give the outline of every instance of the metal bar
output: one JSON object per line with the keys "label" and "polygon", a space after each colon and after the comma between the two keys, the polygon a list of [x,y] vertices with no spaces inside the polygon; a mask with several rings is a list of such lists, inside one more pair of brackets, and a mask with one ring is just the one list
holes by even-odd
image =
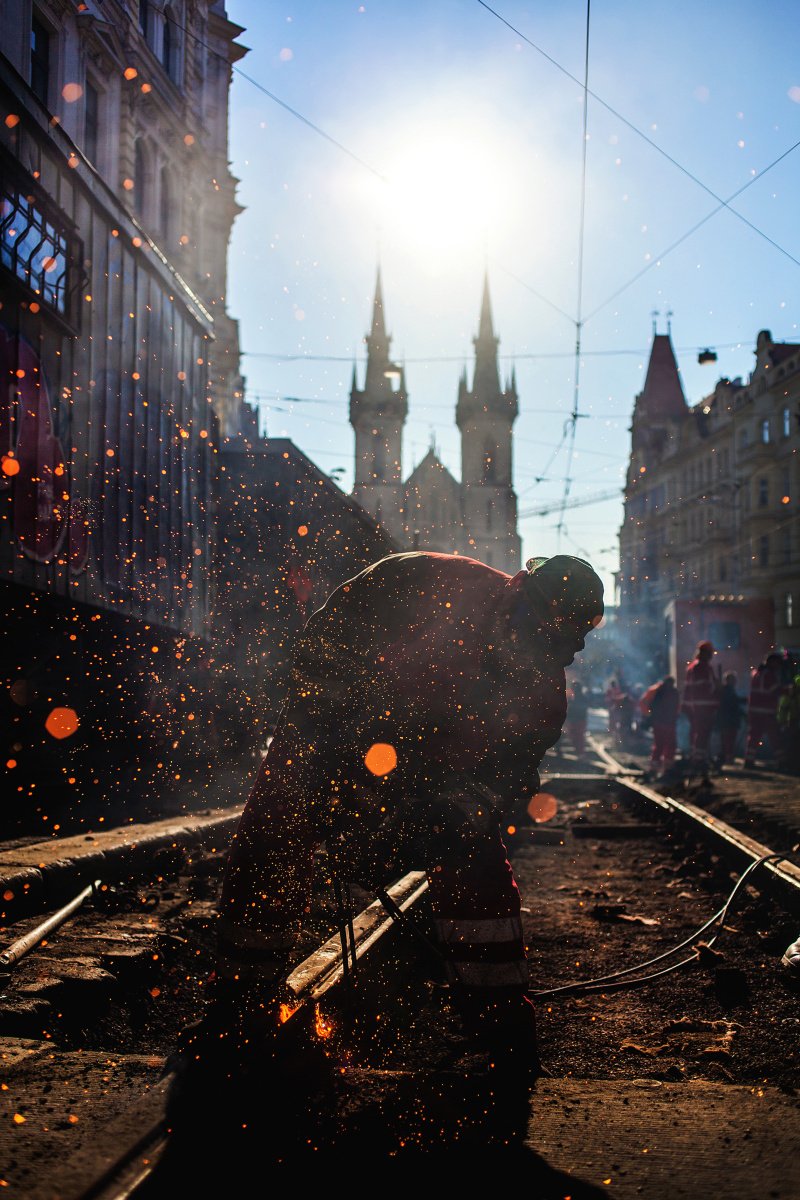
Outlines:
{"label": "metal bar", "polygon": [[4,952],[0,953],[0,970],[9,971],[51,932],[62,924],[88,900],[94,895],[95,891],[101,884],[98,880],[88,885],[69,902],[22,937],[10,945]]}

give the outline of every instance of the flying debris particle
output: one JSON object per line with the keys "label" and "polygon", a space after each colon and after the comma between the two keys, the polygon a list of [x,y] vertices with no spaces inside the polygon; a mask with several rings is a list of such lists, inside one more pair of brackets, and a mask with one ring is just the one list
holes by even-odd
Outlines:
{"label": "flying debris particle", "polygon": [[8,453],[2,457],[2,470],[4,474],[10,477],[19,473],[20,467],[19,462],[14,458],[12,453]]}
{"label": "flying debris particle", "polygon": [[305,525],[300,525],[297,531],[299,536],[303,537],[307,536],[308,532],[308,527]]}
{"label": "flying debris particle", "polygon": [[13,128],[19,123],[20,117],[16,114],[8,114],[5,119],[5,125],[9,128]]}
{"label": "flying debris particle", "polygon": [[127,67],[123,73],[125,79],[130,81],[137,77],[138,73],[137,69],[133,67]]}
{"label": "flying debris particle", "polygon": [[73,103],[80,99],[83,94],[83,88],[78,82],[69,82],[64,85],[61,93],[64,100],[68,103]]}
{"label": "flying debris particle", "polygon": [[75,733],[79,726],[79,719],[74,709],[67,707],[54,707],[45,721],[45,728],[52,737],[59,740],[64,739]]}

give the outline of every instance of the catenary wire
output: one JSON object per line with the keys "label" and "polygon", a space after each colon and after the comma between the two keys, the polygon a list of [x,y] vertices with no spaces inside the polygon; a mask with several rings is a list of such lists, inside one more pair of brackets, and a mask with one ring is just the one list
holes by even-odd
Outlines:
{"label": "catenary wire", "polygon": [[577,276],[577,296],[575,326],[575,349],[573,375],[573,404],[568,426],[569,435],[564,485],[560,514],[556,528],[557,546],[559,552],[563,527],[563,515],[568,502],[572,481],[571,474],[579,411],[580,388],[581,346],[583,322],[582,311],[586,197],[587,156],[588,136],[588,86],[590,31],[590,0],[586,0],[586,15],[582,124],[582,146]]}
{"label": "catenary wire", "polygon": [[[723,207],[729,208],[729,201],[724,200],[698,177],[660,146],[642,130],[589,88],[588,95],[641,138],[681,172],[701,188]],[[572,81],[583,89],[581,81],[531,39],[493,8],[484,0],[476,0],[480,5]],[[793,256],[735,209],[728,208],[733,215],[794,262],[798,262]],[[800,146],[798,141],[779,157],[783,158]],[[760,176],[756,176],[739,189],[739,194],[752,184]]]}

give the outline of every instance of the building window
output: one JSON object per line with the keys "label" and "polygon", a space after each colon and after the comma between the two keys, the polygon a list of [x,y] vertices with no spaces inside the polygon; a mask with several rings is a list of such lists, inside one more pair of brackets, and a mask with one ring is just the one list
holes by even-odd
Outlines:
{"label": "building window", "polygon": [[767,507],[769,503],[769,483],[767,477],[761,477],[758,481],[758,507]]}
{"label": "building window", "polygon": [[743,428],[740,432],[739,437],[739,444],[741,448],[747,447],[749,440],[749,432],[747,428]]}
{"label": "building window", "polygon": [[99,94],[97,88],[87,78],[84,95],[85,104],[84,113],[84,153],[91,163],[96,166],[98,160],[99,138]]}
{"label": "building window", "polygon": [[137,140],[135,145],[134,166],[134,204],[136,212],[140,217],[144,217],[147,189],[147,174],[146,155],[141,138]]}
{"label": "building window", "polygon": [[43,104],[47,107],[49,96],[50,68],[50,33],[38,17],[34,14],[32,18],[30,48],[31,52],[30,61],[30,81],[31,89]]}
{"label": "building window", "polygon": [[723,555],[719,561],[719,580],[724,583],[727,579],[727,558]]}
{"label": "building window", "polygon": [[67,234],[45,215],[32,197],[22,194],[18,188],[4,186],[0,195],[0,262],[35,293],[38,299],[60,314],[66,314],[69,250]]}
{"label": "building window", "polygon": [[151,11],[150,0],[139,0],[139,27],[146,40],[147,39],[151,28]]}
{"label": "building window", "polygon": [[176,85],[180,85],[180,50],[179,27],[176,21],[174,11],[170,6],[164,9],[163,37],[162,42],[162,64],[168,76]]}
{"label": "building window", "polygon": [[786,593],[785,598],[785,622],[788,627],[792,627],[794,623],[793,618],[793,593]]}
{"label": "building window", "polygon": [[493,482],[496,477],[495,454],[495,448],[492,443],[487,442],[484,448],[483,457],[483,478],[484,482]]}
{"label": "building window", "polygon": [[782,412],[782,429],[784,437],[789,437],[791,432],[791,422],[790,411],[788,407],[785,407]]}
{"label": "building window", "polygon": [[171,227],[171,219],[172,215],[171,202],[171,193],[168,168],[165,166],[161,168],[160,177],[160,216],[159,225],[164,238],[165,243],[168,241]]}
{"label": "building window", "polygon": [[758,562],[759,566],[765,568],[769,566],[769,535],[763,535],[759,538],[758,549]]}
{"label": "building window", "polygon": [[787,528],[783,530],[782,539],[782,551],[783,565],[789,565],[791,562],[791,530]]}
{"label": "building window", "polygon": [[770,441],[770,423],[769,419],[763,419],[761,426],[761,439],[764,444],[768,444]]}
{"label": "building window", "polygon": [[713,621],[709,623],[708,636],[717,650],[736,651],[741,647],[741,627],[739,623],[734,621]]}

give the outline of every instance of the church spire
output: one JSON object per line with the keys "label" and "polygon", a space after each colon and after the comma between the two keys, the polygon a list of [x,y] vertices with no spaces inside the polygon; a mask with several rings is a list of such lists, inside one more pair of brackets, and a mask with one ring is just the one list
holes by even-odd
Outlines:
{"label": "church spire", "polygon": [[478,340],[494,341],[494,333],[489,289],[488,270],[484,277],[484,283],[480,317],[478,338],[474,339],[476,345]]}
{"label": "church spire", "polygon": [[373,313],[371,335],[372,338],[381,340],[385,345],[387,340],[384,317],[384,310],[382,292],[381,269],[378,265],[375,293],[373,305]]}
{"label": "church spire", "polygon": [[473,340],[475,351],[475,370],[473,380],[473,392],[487,398],[493,398],[501,392],[497,358],[499,339],[494,333],[489,290],[488,271],[484,278],[484,282],[478,334]]}

